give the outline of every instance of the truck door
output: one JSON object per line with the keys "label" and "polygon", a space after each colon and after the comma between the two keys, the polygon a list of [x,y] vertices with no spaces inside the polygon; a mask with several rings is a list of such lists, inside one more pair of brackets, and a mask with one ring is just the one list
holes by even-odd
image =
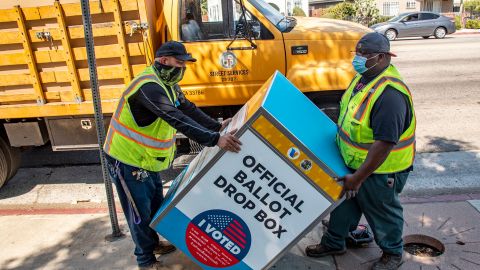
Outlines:
{"label": "truck door", "polygon": [[198,61],[192,64],[187,65],[187,70],[181,85],[182,89],[189,99],[200,106],[213,106],[236,105],[244,104],[277,69],[285,74],[285,55],[282,34],[263,17],[261,13],[248,3],[241,0],[179,0],[178,25],[178,29],[172,33],[172,38],[183,42],[188,50]]}

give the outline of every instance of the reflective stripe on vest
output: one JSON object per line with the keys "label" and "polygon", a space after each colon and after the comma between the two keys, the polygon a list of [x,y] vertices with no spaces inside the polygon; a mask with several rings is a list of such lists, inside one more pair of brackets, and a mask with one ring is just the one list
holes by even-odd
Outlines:
{"label": "reflective stripe on vest", "polygon": [[[343,129],[339,128],[338,133],[340,139],[353,146],[362,150],[369,150],[372,145],[372,143],[360,143],[352,141],[348,135]],[[411,137],[405,139],[398,142],[392,149],[392,151],[396,151],[401,150],[406,147],[408,147],[415,143],[415,136],[411,136]]]}
{"label": "reflective stripe on vest", "polygon": [[407,86],[400,80],[394,77],[383,77],[375,83],[375,85],[371,88],[366,96],[357,110],[354,114],[354,118],[359,121],[364,117],[366,109],[370,103],[374,93],[379,89],[382,85],[391,81],[400,84],[410,93],[410,92]]}
{"label": "reflective stripe on vest", "polygon": [[111,120],[111,124],[114,129],[114,131],[127,138],[135,142],[148,147],[153,148],[160,150],[165,150],[173,146],[175,142],[175,137],[165,140],[161,140],[153,138],[144,134],[142,134],[128,127],[117,120],[118,119],[113,118]]}
{"label": "reflective stripe on vest", "polygon": [[126,89],[122,95],[118,103],[120,105],[115,112],[113,116],[114,118],[118,119],[122,111],[125,104],[125,96],[129,95],[139,84],[143,83],[144,80],[158,80],[155,75],[145,75],[134,79],[134,83],[133,81]]}

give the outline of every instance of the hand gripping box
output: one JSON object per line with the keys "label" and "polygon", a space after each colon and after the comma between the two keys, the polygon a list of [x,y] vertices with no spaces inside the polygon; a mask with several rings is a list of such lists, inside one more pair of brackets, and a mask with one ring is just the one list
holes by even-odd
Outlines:
{"label": "hand gripping box", "polygon": [[240,153],[227,152],[216,147],[205,148],[173,182],[160,209],[151,224],[153,228],[204,269],[266,269],[294,245],[340,202],[341,185],[333,179],[349,173],[335,145],[336,125],[280,73],[276,72],[234,117],[227,130],[239,129],[236,134],[243,144]]}

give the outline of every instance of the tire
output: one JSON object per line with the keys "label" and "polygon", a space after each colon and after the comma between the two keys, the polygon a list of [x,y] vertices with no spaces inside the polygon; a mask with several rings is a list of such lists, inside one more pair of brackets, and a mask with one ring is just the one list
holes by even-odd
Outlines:
{"label": "tire", "polygon": [[0,137],[0,164],[3,157],[4,163],[3,168],[1,165],[2,172],[0,172],[0,187],[3,185],[16,174],[21,162],[21,153],[19,148],[11,147],[4,139]]}
{"label": "tire", "polygon": [[336,123],[338,119],[340,109],[339,107],[341,98],[344,92],[343,90],[332,90],[330,91],[321,91],[305,92],[304,94],[325,114],[333,121]]}
{"label": "tire", "polygon": [[422,36],[422,38],[427,39],[431,36]]}
{"label": "tire", "polygon": [[6,158],[6,155],[4,155],[3,151],[0,150],[0,188],[7,182],[9,173],[8,166]]}
{"label": "tire", "polygon": [[434,34],[435,38],[438,39],[442,39],[446,36],[447,32],[447,30],[443,27],[439,27],[435,29]]}
{"label": "tire", "polygon": [[385,33],[385,35],[389,41],[392,41],[396,39],[397,38],[397,34],[398,34],[396,30],[394,29],[388,29]]}
{"label": "tire", "polygon": [[339,103],[325,103],[320,105],[319,104],[320,109],[334,122],[337,123],[340,111]]}

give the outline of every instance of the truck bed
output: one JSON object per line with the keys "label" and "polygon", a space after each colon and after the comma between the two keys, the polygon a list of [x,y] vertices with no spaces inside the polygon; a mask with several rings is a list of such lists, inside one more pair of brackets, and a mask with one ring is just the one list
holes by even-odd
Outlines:
{"label": "truck bed", "polygon": [[[0,4],[0,119],[26,118],[92,114],[93,110],[83,26],[81,7],[78,0],[55,1],[51,0],[3,0]],[[112,113],[125,85],[148,64],[153,60],[153,51],[159,43],[159,37],[152,26],[158,25],[155,0],[104,0],[90,2],[97,70],[104,113]],[[138,29],[139,23],[148,23],[148,29]]]}

